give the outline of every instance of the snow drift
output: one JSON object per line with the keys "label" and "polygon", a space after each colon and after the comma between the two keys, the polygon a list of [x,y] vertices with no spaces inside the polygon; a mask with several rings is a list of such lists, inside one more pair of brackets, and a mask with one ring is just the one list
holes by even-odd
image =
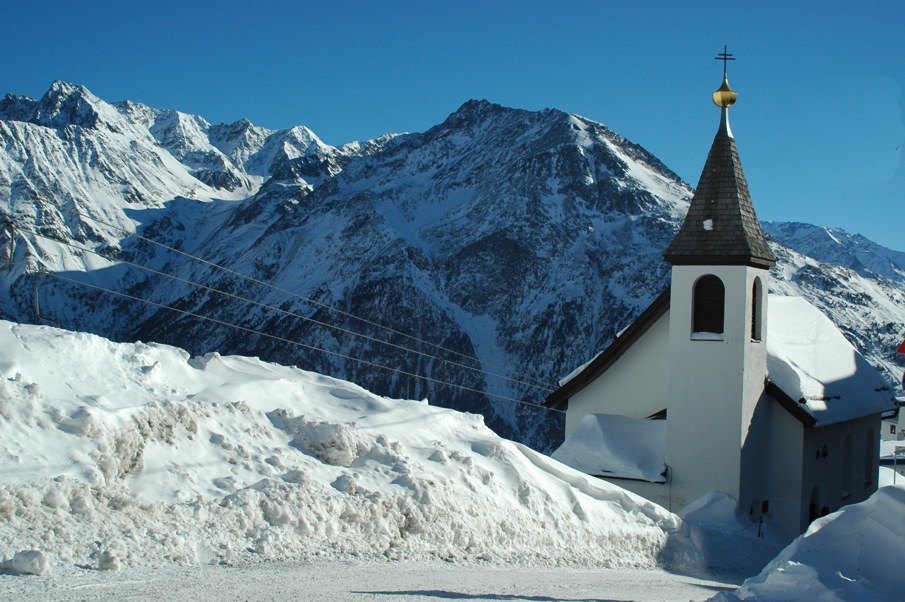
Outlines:
{"label": "snow drift", "polygon": [[416,402],[378,397],[350,383],[254,359],[210,354],[194,359],[180,349],[156,344],[115,344],[93,335],[0,321],[0,558],[14,559],[25,573],[56,566],[113,569],[133,565],[221,563],[336,557],[494,561],[522,564],[653,567],[680,520],[660,507],[609,484],[585,476],[523,446],[498,438],[479,417]]}
{"label": "snow drift", "polygon": [[901,564],[905,551],[905,488],[898,486],[882,487],[866,501],[846,507],[814,522],[807,531],[788,546],[757,576],[749,579],[735,593],[718,596],[719,600],[885,600],[902,599],[903,583]]}

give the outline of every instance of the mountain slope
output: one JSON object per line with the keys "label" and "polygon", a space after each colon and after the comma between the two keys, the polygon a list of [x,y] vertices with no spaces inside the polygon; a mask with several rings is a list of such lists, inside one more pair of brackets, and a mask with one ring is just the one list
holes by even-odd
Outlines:
{"label": "mountain slope", "polygon": [[[556,445],[559,416],[516,401],[540,402],[556,381],[602,348],[668,284],[668,267],[660,257],[686,212],[692,190],[652,155],[600,124],[555,110],[532,112],[510,109],[484,101],[470,101],[427,132],[390,136],[336,148],[324,144],[306,127],[272,132],[246,121],[212,126],[202,118],[127,102],[108,104],[81,88],[57,82],[39,102],[9,95],[0,104],[0,206],[15,230],[14,258],[0,294],[2,313],[18,321],[41,321],[45,315],[69,328],[96,332],[118,340],[154,340],[179,345],[196,354],[212,350],[258,356],[353,380],[379,393],[434,402],[484,414],[492,428],[546,450]],[[905,300],[892,271],[862,258],[862,273],[825,263],[777,244],[776,291],[804,295],[826,311],[872,361],[896,380],[901,367],[888,344],[905,320]],[[158,304],[152,305],[53,277],[85,282]],[[791,232],[777,224],[774,239]],[[52,275],[37,277],[39,265]]]}
{"label": "mountain slope", "polygon": [[853,270],[863,276],[875,279],[886,279],[894,282],[905,283],[905,253],[885,248],[860,235],[853,235],[837,228],[820,227],[796,222],[764,222],[763,227],[766,234],[783,245],[823,263],[829,263]]}

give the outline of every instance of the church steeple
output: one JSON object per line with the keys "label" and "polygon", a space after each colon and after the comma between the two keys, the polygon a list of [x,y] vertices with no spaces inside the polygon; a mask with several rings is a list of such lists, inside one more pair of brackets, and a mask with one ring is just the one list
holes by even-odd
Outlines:
{"label": "church steeple", "polygon": [[729,85],[726,68],[727,61],[736,60],[725,50],[715,58],[724,62],[723,83],[712,95],[713,102],[721,109],[721,120],[688,212],[680,230],[664,254],[665,259],[673,265],[746,265],[769,268],[776,262],[757,220],[733,135],[729,126],[728,112],[739,96]]}

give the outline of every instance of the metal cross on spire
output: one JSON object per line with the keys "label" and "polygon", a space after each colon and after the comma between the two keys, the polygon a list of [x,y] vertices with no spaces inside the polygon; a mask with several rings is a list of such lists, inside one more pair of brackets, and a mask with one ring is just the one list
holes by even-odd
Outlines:
{"label": "metal cross on spire", "polygon": [[723,53],[719,54],[715,58],[715,60],[722,60],[724,64],[724,71],[723,75],[724,79],[727,79],[727,62],[736,60],[732,54],[727,52],[727,47],[725,44]]}

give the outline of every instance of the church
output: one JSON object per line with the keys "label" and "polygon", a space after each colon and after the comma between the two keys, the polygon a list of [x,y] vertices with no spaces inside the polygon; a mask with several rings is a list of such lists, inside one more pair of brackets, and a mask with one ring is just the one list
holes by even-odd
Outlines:
{"label": "church", "polygon": [[684,222],[663,256],[671,266],[671,284],[610,346],[572,374],[545,400],[548,407],[565,410],[565,441],[553,456],[582,471],[606,479],[677,512],[713,490],[735,498],[739,512],[774,523],[793,537],[803,531],[815,518],[870,496],[877,488],[881,416],[895,411],[895,401],[886,382],[819,310],[801,298],[769,295],[769,271],[776,261],[757,220],[729,122],[729,109],[739,96],[728,84],[725,61],[734,59],[723,50],[723,83],[713,95],[721,120]]}

